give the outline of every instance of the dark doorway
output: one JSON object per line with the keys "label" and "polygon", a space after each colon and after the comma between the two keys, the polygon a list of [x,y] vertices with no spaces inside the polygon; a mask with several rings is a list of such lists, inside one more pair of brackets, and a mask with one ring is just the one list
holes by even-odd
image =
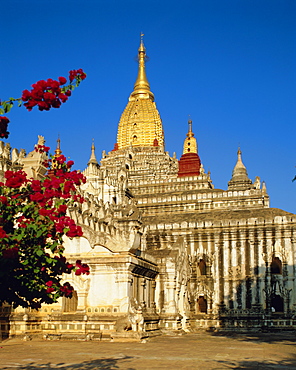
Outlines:
{"label": "dark doorway", "polygon": [[199,296],[199,298],[197,302],[198,306],[198,309],[200,313],[207,313],[207,301],[203,296]]}
{"label": "dark doorway", "polygon": [[270,266],[271,274],[282,274],[282,264],[281,260],[277,257],[273,256],[272,262]]}
{"label": "dark doorway", "polygon": [[206,275],[206,264],[204,260],[202,259],[200,259],[198,266],[200,271],[200,275]]}
{"label": "dark doorway", "polygon": [[271,298],[271,305],[272,311],[277,312],[283,312],[284,310],[284,305],[283,298],[280,296],[276,294],[274,294]]}

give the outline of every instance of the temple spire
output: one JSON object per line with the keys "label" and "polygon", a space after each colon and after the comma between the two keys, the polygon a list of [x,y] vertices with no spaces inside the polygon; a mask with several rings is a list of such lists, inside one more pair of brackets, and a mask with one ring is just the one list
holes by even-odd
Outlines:
{"label": "temple spire", "polygon": [[183,153],[179,161],[179,166],[178,177],[198,176],[200,174],[201,162],[198,153],[198,148],[196,139],[192,130],[192,121],[189,116],[188,125],[188,131],[185,138],[183,148]]}
{"label": "temple spire", "polygon": [[62,152],[60,146],[61,141],[59,136],[58,136],[56,149],[55,152],[54,157],[53,155],[51,166],[51,170],[56,170],[62,167],[62,166],[58,160],[57,162],[57,158],[59,158],[61,156]]}
{"label": "temple spire", "polygon": [[62,152],[60,148],[60,137],[58,136],[56,149],[55,152],[55,156],[60,156]]}
{"label": "temple spire", "polygon": [[91,155],[90,158],[88,162],[88,165],[92,164],[92,163],[97,165],[98,163],[97,159],[96,158],[95,151],[94,138],[92,141],[91,151]]}
{"label": "temple spire", "polygon": [[237,153],[237,162],[233,170],[232,177],[234,178],[240,176],[246,176],[247,178],[247,171],[245,166],[242,161],[242,153],[240,148],[239,146]]}
{"label": "temple spire", "polygon": [[141,34],[140,45],[138,51],[138,73],[133,92],[130,94],[128,103],[122,114],[118,125],[117,140],[113,151],[134,147],[159,147],[159,149],[164,150],[164,136],[162,122],[154,100],[154,95],[150,90],[150,86],[147,79],[145,69],[146,52],[143,40],[143,34]]}
{"label": "temple spire", "polygon": [[252,180],[249,179],[246,168],[242,161],[242,153],[240,148],[238,148],[237,155],[237,161],[235,166],[232,172],[232,177],[230,181],[228,183],[228,190],[244,190],[251,189],[252,187]]}
{"label": "temple spire", "polygon": [[190,153],[198,153],[197,142],[194,136],[194,134],[192,130],[192,121],[190,118],[188,121],[188,131],[186,135],[186,139],[184,141],[183,150],[183,154]]}
{"label": "temple spire", "polygon": [[134,85],[134,90],[131,95],[132,98],[136,95],[141,94],[148,94],[149,97],[153,100],[154,100],[154,96],[152,92],[150,90],[150,86],[146,75],[145,66],[145,61],[147,60],[146,51],[143,40],[144,33],[141,33],[140,38],[140,45],[138,51],[138,73],[136,81]]}

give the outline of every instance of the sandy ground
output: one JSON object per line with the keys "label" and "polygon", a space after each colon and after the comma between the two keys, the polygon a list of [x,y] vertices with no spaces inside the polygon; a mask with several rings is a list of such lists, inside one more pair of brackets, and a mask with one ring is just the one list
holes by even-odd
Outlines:
{"label": "sandy ground", "polygon": [[133,370],[156,369],[275,369],[296,369],[296,333],[286,334],[282,333],[248,334],[221,334],[199,333],[192,334],[164,336],[151,338],[145,343],[141,342],[49,341],[36,340],[28,341],[23,341],[19,339],[10,339],[0,343],[0,369],[20,369],[24,370],[47,369],[60,369],[64,370],[77,369],[89,370],[94,369],[126,369]]}

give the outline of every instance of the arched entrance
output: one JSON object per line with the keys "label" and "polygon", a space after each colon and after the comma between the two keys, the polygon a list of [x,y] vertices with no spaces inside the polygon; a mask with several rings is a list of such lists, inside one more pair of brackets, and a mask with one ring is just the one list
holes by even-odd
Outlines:
{"label": "arched entrance", "polygon": [[273,312],[283,312],[284,310],[284,304],[283,299],[280,295],[274,294],[271,298],[271,308]]}
{"label": "arched entrance", "polygon": [[282,264],[281,260],[277,257],[273,256],[272,261],[270,267],[271,274],[282,274]]}
{"label": "arched entrance", "polygon": [[199,296],[198,300],[197,301],[197,306],[199,313],[207,313],[207,300],[203,297],[205,296]]}
{"label": "arched entrance", "polygon": [[76,291],[74,290],[71,298],[63,297],[62,300],[62,311],[65,312],[76,312],[78,304],[78,296]]}

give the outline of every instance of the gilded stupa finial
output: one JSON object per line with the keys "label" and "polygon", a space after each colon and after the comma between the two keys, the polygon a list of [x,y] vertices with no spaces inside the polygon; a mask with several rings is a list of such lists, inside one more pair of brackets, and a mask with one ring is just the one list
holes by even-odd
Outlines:
{"label": "gilded stupa finial", "polygon": [[140,48],[141,48],[145,49],[144,45],[144,41],[143,40],[144,35],[141,31],[140,38]]}
{"label": "gilded stupa finial", "polygon": [[51,169],[53,170],[57,170],[57,169],[61,168],[61,164],[57,160],[57,158],[61,156],[62,152],[60,146],[60,138],[58,134],[57,145],[55,151],[55,153],[52,159]]}
{"label": "gilded stupa finial", "polygon": [[138,51],[138,75],[134,86],[134,90],[131,95],[132,98],[136,95],[141,94],[143,97],[144,93],[154,100],[154,96],[152,92],[150,91],[150,87],[149,83],[147,79],[145,68],[145,62],[147,59],[146,50],[145,48],[143,39],[144,35],[142,32],[140,35],[140,45]]}
{"label": "gilded stupa finial", "polygon": [[190,117],[190,116],[189,114],[188,125],[188,134],[189,132],[192,133],[192,121]]}
{"label": "gilded stupa finial", "polygon": [[194,137],[194,134],[192,130],[192,121],[189,114],[188,125],[188,131],[186,135],[186,138],[184,142],[183,149],[183,154],[190,153],[196,153],[198,152],[198,148],[196,140]]}
{"label": "gilded stupa finial", "polygon": [[61,155],[62,152],[60,148],[60,137],[58,136],[56,149],[55,152],[55,156],[57,156]]}

